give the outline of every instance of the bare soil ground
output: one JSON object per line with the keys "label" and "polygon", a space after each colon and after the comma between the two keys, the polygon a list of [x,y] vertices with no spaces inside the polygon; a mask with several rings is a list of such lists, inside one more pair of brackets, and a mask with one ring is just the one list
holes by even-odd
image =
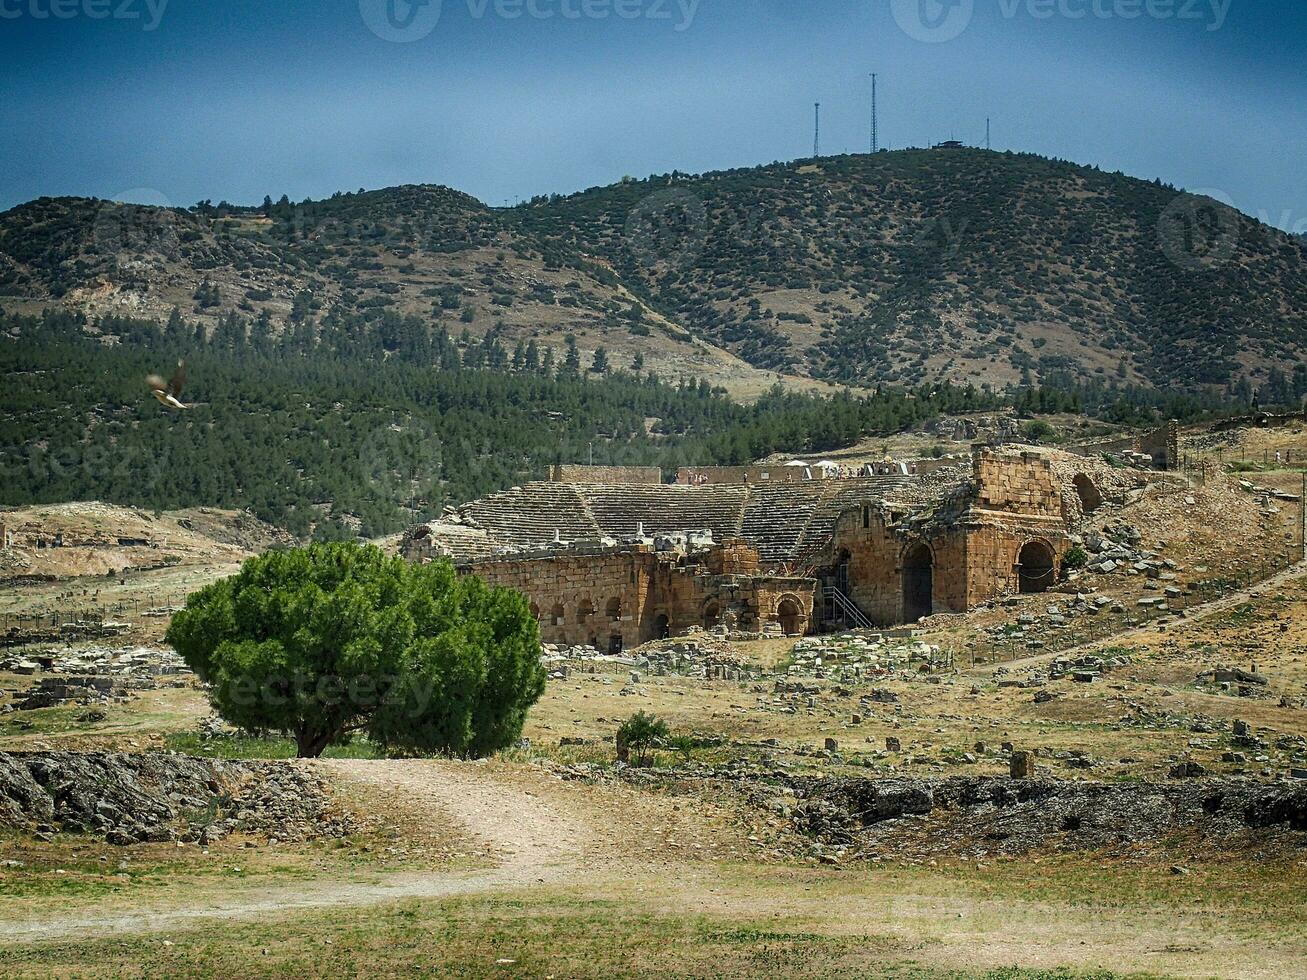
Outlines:
{"label": "bare soil ground", "polygon": [[1188,976],[1289,977],[1307,953],[1300,893],[1307,861],[1256,868],[1218,858],[1189,877],[1149,863],[1122,866],[1109,882],[1084,860],[1036,857],[1027,862],[892,864],[842,871],[773,865],[647,847],[654,827],[671,818],[681,835],[722,837],[709,809],[688,815],[669,799],[624,797],[625,791],[561,783],[529,765],[374,761],[326,765],[360,805],[373,807],[411,832],[456,833],[490,861],[484,868],[347,872],[331,867],[314,876],[266,878],[251,884],[225,876],[193,882],[185,895],[143,889],[108,900],[57,895],[0,905],[0,968],[8,975],[85,975],[108,968],[130,974],[150,968],[196,976],[234,968],[247,975],[299,975],[321,959],[347,973],[409,971],[416,966],[480,976],[507,970],[510,975],[744,975],[765,967],[757,952],[767,951],[797,976],[819,976],[835,969],[859,975],[971,975],[1014,965],[1033,971],[1063,968]]}

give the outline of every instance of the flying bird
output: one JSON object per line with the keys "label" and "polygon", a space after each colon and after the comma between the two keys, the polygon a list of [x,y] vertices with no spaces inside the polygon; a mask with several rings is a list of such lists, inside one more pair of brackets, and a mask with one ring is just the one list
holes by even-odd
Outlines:
{"label": "flying bird", "polygon": [[185,362],[180,360],[171,380],[166,382],[159,375],[151,375],[146,378],[152,394],[160,404],[173,409],[188,409],[192,406],[184,404],[179,400],[186,377]]}

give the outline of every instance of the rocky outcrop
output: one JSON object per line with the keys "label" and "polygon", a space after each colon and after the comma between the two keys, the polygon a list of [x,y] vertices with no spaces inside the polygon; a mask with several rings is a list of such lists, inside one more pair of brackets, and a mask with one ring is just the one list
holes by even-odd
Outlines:
{"label": "rocky outcrop", "polygon": [[831,779],[797,784],[793,818],[798,829],[827,843],[877,850],[929,841],[932,850],[1020,853],[1047,846],[1073,850],[1153,843],[1177,832],[1190,832],[1207,839],[1229,838],[1254,831],[1275,831],[1296,846],[1307,847],[1307,782],[1260,783],[1231,779],[1168,783],[1108,784],[1054,780],[956,777],[938,780],[912,779]]}
{"label": "rocky outcrop", "polygon": [[351,820],[333,811],[326,784],[301,767],[279,762],[228,762],[161,753],[136,755],[107,753],[40,752],[36,753],[0,753],[0,825],[35,829],[40,833],[62,831],[93,833],[119,844],[174,840],[210,840],[235,831],[274,834],[282,839],[301,839],[312,836],[342,836],[351,832]]}

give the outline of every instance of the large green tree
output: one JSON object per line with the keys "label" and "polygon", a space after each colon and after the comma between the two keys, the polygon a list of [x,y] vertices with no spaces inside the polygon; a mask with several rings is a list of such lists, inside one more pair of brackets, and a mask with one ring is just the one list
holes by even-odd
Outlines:
{"label": "large green tree", "polygon": [[474,576],[458,577],[448,563],[417,565],[386,555],[375,547],[352,544],[322,544],[303,549],[270,552],[247,561],[236,575],[211,584],[191,596],[168,628],[167,639],[210,688],[211,703],[225,719],[246,729],[284,731],[294,736],[300,757],[317,757],[330,745],[362,732],[386,750],[481,756],[510,745],[520,734],[527,711],[544,690],[538,626],[520,592],[490,587]]}

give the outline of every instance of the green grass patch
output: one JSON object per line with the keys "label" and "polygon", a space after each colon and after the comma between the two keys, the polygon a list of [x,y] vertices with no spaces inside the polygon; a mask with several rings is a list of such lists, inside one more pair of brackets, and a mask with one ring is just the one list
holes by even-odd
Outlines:
{"label": "green grass patch", "polygon": [[[244,759],[287,759],[297,757],[294,740],[283,736],[255,736],[240,734],[208,739],[197,732],[174,732],[165,735],[165,744],[168,749],[191,756],[239,760]],[[356,759],[373,759],[385,757],[375,744],[363,739],[356,739],[346,744],[330,747],[324,753],[324,758]]]}

